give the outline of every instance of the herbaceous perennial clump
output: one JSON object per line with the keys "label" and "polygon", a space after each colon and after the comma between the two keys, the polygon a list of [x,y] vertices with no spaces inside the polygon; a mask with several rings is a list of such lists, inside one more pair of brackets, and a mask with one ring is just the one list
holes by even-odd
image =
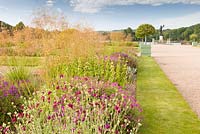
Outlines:
{"label": "herbaceous perennial clump", "polygon": [[78,134],[78,133],[83,134],[85,133],[90,134],[107,134],[111,133],[118,134],[136,134],[140,125],[141,118],[140,117],[141,109],[134,96],[130,96],[128,92],[124,89],[117,83],[113,83],[109,82],[99,81],[93,78],[83,77],[77,77],[73,78],[70,82],[66,82],[62,74],[60,80],[54,83],[51,89],[48,89],[36,92],[33,98],[25,102],[24,106],[23,113],[17,113],[13,116],[17,118],[16,131],[18,133],[40,133],[47,134],[51,133],[53,134],[57,133]]}
{"label": "herbaceous perennial clump", "polygon": [[62,63],[55,67],[49,70],[49,73],[50,77],[54,78],[58,76],[60,74],[65,74],[68,78],[78,76],[87,76],[94,77],[100,80],[110,81],[113,82],[117,82],[121,85],[123,86],[127,84],[128,82],[128,75],[129,77],[128,71],[128,67],[126,62],[124,60],[123,64],[119,57],[118,56],[118,61],[114,62],[110,60],[102,58],[96,57],[90,57],[92,58],[80,59],[80,58],[73,61],[68,64]]}
{"label": "herbaceous perennial clump", "polygon": [[[15,83],[6,81],[2,78],[0,78],[0,133],[2,130],[2,124],[10,122],[10,125],[13,129],[14,118],[12,119],[8,117],[15,112],[17,109],[17,111],[21,111],[21,105],[23,104],[23,100],[22,100],[21,96],[26,96],[28,92],[26,88],[26,85],[29,84],[29,81],[25,80],[22,80]],[[12,105],[15,104],[15,106]]]}

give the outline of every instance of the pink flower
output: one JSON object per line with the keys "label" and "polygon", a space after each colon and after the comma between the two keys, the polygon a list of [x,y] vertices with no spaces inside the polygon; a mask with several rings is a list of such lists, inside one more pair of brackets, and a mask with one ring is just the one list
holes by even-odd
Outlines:
{"label": "pink flower", "polygon": [[121,111],[120,107],[117,105],[113,108],[119,113],[121,112]]}
{"label": "pink flower", "polygon": [[117,130],[116,129],[115,134],[119,134],[119,131]]}
{"label": "pink flower", "polygon": [[23,126],[22,129],[24,132],[26,130],[26,126]]}
{"label": "pink flower", "polygon": [[106,129],[109,129],[110,128],[110,124],[107,123],[105,126]]}
{"label": "pink flower", "polygon": [[116,87],[118,87],[119,86],[117,82],[115,82],[111,84],[111,86]]}
{"label": "pink flower", "polygon": [[81,91],[76,91],[75,95],[77,96],[81,94]]}
{"label": "pink flower", "polygon": [[97,97],[97,94],[95,93],[91,96],[96,97]]}
{"label": "pink flower", "polygon": [[65,76],[62,74],[61,73],[60,78],[63,78]]}
{"label": "pink flower", "polygon": [[53,92],[49,91],[48,94],[49,95]]}
{"label": "pink flower", "polygon": [[41,98],[44,103],[45,97],[46,96],[42,96]]}
{"label": "pink flower", "polygon": [[20,113],[18,113],[18,117],[21,118],[25,117],[24,116],[24,113],[22,112]]}
{"label": "pink flower", "polygon": [[68,108],[69,106],[72,110],[73,108],[73,104],[70,103],[69,105],[68,103]]}
{"label": "pink flower", "polygon": [[48,102],[49,104],[51,99],[50,98],[50,97],[47,98]]}
{"label": "pink flower", "polygon": [[90,80],[86,77],[83,79],[86,81]]}
{"label": "pink flower", "polygon": [[63,106],[61,106],[62,113],[63,112],[65,111],[65,107]]}
{"label": "pink flower", "polygon": [[59,89],[61,88],[58,86],[56,86],[57,91]]}
{"label": "pink flower", "polygon": [[102,128],[100,127],[98,127],[99,132],[102,133]]}
{"label": "pink flower", "polygon": [[50,120],[51,120],[51,116],[48,116],[47,119]]}

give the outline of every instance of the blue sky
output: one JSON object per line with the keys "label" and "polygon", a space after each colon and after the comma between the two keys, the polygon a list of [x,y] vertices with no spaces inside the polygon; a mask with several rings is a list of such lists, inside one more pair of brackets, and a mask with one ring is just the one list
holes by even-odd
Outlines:
{"label": "blue sky", "polygon": [[14,25],[20,21],[23,21],[26,25],[30,25],[32,15],[32,11],[40,7],[47,7],[57,11],[62,12],[66,15],[68,21],[72,23],[82,23],[90,25],[96,30],[111,30],[127,28],[128,27],[137,28],[137,26],[143,23],[148,23],[153,24],[158,29],[160,25],[165,24],[167,28],[176,28],[185,26],[189,26],[195,24],[200,23],[200,0],[0,0],[0,20],[4,21],[10,24]]}

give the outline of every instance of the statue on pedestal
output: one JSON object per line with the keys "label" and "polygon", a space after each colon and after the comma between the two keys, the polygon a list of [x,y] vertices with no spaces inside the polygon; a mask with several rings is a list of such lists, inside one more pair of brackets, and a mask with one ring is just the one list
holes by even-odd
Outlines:
{"label": "statue on pedestal", "polygon": [[165,26],[166,25],[161,25],[160,28],[160,36],[163,36],[163,29]]}
{"label": "statue on pedestal", "polygon": [[166,25],[161,25],[160,28],[160,32],[159,41],[162,42],[163,42],[163,29],[165,26]]}

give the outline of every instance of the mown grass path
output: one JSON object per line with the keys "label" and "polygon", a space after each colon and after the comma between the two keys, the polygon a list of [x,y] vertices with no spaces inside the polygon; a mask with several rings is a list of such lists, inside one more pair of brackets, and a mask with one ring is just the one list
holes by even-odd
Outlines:
{"label": "mown grass path", "polygon": [[141,127],[140,134],[200,134],[200,121],[195,113],[194,113],[175,87],[166,76],[160,68],[153,58],[147,57],[140,57],[139,62],[137,84],[137,98],[139,102],[143,108],[144,112],[143,113],[144,117],[143,126]]}

